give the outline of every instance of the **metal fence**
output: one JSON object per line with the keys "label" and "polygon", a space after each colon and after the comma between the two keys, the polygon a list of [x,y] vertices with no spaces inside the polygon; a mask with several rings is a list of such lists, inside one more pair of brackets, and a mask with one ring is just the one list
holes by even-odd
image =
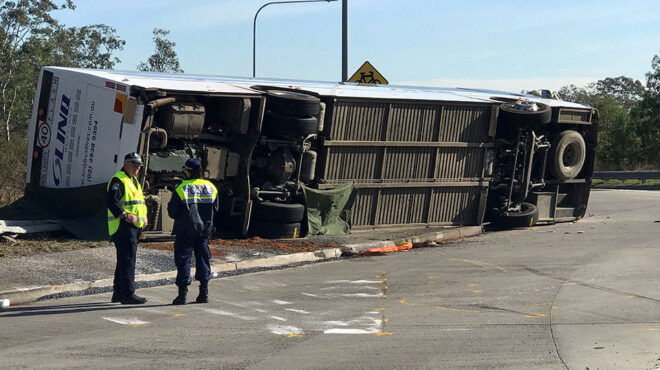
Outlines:
{"label": "metal fence", "polygon": [[607,180],[611,179],[622,180],[641,180],[641,184],[646,184],[646,180],[654,179],[660,179],[660,170],[651,170],[649,171],[594,171],[593,176],[594,179],[598,179]]}

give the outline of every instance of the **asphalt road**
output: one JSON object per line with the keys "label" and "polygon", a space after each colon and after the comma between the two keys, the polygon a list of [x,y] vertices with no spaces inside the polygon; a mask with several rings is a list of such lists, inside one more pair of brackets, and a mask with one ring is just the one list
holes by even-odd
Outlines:
{"label": "asphalt road", "polygon": [[[138,291],[150,300],[144,307],[109,304],[110,294],[53,300],[0,311],[0,367],[93,368],[235,368],[268,369],[302,368],[363,369],[660,369],[660,221],[660,192],[619,190],[592,192],[587,218],[577,223],[540,226],[533,229],[495,232],[438,247],[316,264],[212,280],[209,305],[169,306],[176,293],[172,285]],[[192,286],[191,299],[196,297],[196,286]]]}

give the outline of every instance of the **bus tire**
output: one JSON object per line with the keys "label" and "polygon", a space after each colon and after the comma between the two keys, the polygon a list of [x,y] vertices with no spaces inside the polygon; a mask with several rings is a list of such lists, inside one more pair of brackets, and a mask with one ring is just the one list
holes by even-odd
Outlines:
{"label": "bus tire", "polygon": [[305,207],[303,204],[293,203],[280,203],[269,201],[253,201],[252,217],[264,221],[272,221],[284,223],[293,223],[302,221],[305,213]]}
{"label": "bus tire", "polygon": [[553,141],[551,151],[552,164],[550,169],[552,174],[561,182],[567,181],[576,177],[582,169],[586,158],[586,144],[581,134],[576,131],[570,130],[565,130],[558,135]]}
{"label": "bus tire", "polygon": [[276,136],[306,136],[312,134],[316,134],[318,131],[318,118],[311,116],[312,115],[303,117],[286,115],[275,113],[271,111],[267,111],[263,121],[263,129],[264,133]]}
{"label": "bus tire", "polygon": [[518,212],[507,212],[500,209],[495,209],[491,211],[491,220],[497,225],[504,228],[521,228],[534,226],[537,222],[539,212],[537,207],[531,203],[523,202],[521,204],[521,210]]}
{"label": "bus tire", "polygon": [[303,116],[318,115],[320,110],[320,98],[306,94],[282,90],[267,90],[266,102],[267,110],[284,115],[299,116]]}
{"label": "bus tire", "polygon": [[274,239],[279,238],[297,238],[301,237],[301,225],[299,222],[295,223],[279,223],[255,219],[251,220],[250,233],[251,235]]}
{"label": "bus tire", "polygon": [[533,127],[538,127],[546,124],[550,122],[552,117],[552,112],[550,106],[540,103],[536,103],[539,109],[536,111],[525,111],[513,108],[516,102],[502,103],[499,108],[499,120],[503,121],[518,127],[522,127],[526,126]]}

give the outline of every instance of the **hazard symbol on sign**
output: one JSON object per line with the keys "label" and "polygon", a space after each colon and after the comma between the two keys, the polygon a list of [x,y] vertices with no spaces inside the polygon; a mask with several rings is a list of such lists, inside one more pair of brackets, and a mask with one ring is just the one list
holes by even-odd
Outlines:
{"label": "hazard symbol on sign", "polygon": [[361,67],[347,80],[350,82],[355,82],[363,84],[388,84],[387,79],[381,74],[376,69],[369,61],[365,61]]}

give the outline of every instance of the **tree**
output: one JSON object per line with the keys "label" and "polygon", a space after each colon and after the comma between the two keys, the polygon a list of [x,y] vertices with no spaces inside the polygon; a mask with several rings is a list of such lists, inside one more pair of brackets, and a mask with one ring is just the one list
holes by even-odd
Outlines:
{"label": "tree", "polygon": [[63,9],[76,10],[72,0],[65,0],[58,2],[50,0],[28,0],[6,1],[0,0],[0,122],[5,130],[4,137],[7,141],[11,140],[13,130],[24,131],[30,112],[32,99],[40,68],[47,65],[94,68],[111,68],[120,60],[112,56],[115,51],[123,49],[125,42],[115,34],[116,30],[101,24],[79,27],[64,27],[51,15],[54,11]]}
{"label": "tree", "polygon": [[166,38],[170,31],[156,28],[153,31],[153,40],[155,44],[155,53],[150,56],[146,62],[141,62],[136,68],[141,71],[158,72],[181,73],[185,72],[180,67],[177,55],[173,48],[177,45]]}
{"label": "tree", "polygon": [[595,88],[596,94],[602,97],[607,96],[613,97],[619,105],[629,110],[636,106],[641,101],[645,91],[644,85],[638,80],[623,76],[611,78],[610,77],[597,81]]}
{"label": "tree", "polygon": [[660,121],[660,55],[655,55],[652,60],[652,70],[646,74],[647,81],[646,84],[646,91],[640,107],[640,114],[646,116],[653,118]]}
{"label": "tree", "polygon": [[566,100],[590,105],[599,110],[599,135],[597,151],[598,168],[623,169],[656,168],[660,167],[660,97],[660,56],[656,55],[652,60],[652,70],[646,74],[646,87],[639,81],[623,76],[602,79],[585,87],[565,86],[559,91]]}
{"label": "tree", "polygon": [[578,87],[574,85],[563,86],[558,92],[561,97],[566,101],[574,102],[588,105],[592,105],[593,101],[594,95],[595,84],[591,83],[585,87]]}
{"label": "tree", "polygon": [[614,170],[621,170],[635,168],[640,162],[642,155],[643,140],[637,133],[638,129],[636,121],[632,120],[628,109],[621,106],[617,99],[610,95],[594,97],[591,105],[599,111],[599,134],[598,145],[596,149],[596,154],[601,167]]}
{"label": "tree", "polygon": [[41,67],[48,65],[93,68],[111,68],[120,60],[113,56],[114,52],[122,49],[125,44],[116,34],[115,29],[102,24],[90,25],[79,27],[64,27],[52,15],[54,11],[66,9],[74,11],[75,7],[72,0],[20,0],[8,1],[0,0],[0,126],[3,132],[0,136],[0,173],[5,174],[0,181],[0,206],[16,199],[22,195],[25,182],[25,156],[27,144],[27,124],[30,117],[35,88]]}

